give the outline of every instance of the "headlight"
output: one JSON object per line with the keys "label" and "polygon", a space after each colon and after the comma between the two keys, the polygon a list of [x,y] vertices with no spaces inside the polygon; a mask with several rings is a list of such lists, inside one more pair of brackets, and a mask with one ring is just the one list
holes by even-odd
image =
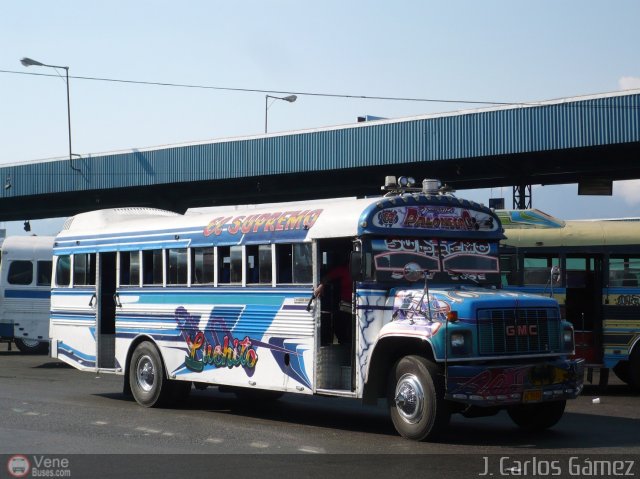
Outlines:
{"label": "headlight", "polygon": [[459,333],[455,333],[451,335],[451,344],[452,348],[460,348],[464,347],[465,341],[464,335]]}

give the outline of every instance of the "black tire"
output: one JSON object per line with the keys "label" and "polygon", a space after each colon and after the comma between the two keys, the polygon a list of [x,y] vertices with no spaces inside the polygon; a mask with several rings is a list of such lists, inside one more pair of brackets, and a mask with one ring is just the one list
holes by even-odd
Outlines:
{"label": "black tire", "polygon": [[508,414],[515,424],[524,430],[531,432],[541,431],[549,428],[558,423],[564,412],[566,404],[566,400],[532,404],[525,404],[509,407],[507,410]]}
{"label": "black tire", "polygon": [[444,398],[444,379],[434,363],[420,356],[411,355],[401,358],[395,365],[390,374],[388,385],[388,402],[391,419],[398,433],[403,437],[414,440],[436,440],[446,428],[449,422],[451,413],[448,404]]}
{"label": "black tire", "polygon": [[164,366],[159,353],[155,346],[149,342],[142,342],[136,348],[131,357],[129,368],[129,382],[132,395],[139,404],[145,407],[161,407],[169,405],[172,398],[172,389],[171,384],[166,377]]}
{"label": "black tire", "polygon": [[14,338],[14,342],[20,351],[26,354],[47,354],[49,350],[49,343],[45,341],[41,341],[26,339]]}
{"label": "black tire", "polygon": [[630,366],[629,361],[620,361],[614,366],[613,371],[618,378],[626,384],[630,384]]}
{"label": "black tire", "polygon": [[630,356],[629,361],[629,385],[634,392],[640,392],[640,344],[636,344]]}

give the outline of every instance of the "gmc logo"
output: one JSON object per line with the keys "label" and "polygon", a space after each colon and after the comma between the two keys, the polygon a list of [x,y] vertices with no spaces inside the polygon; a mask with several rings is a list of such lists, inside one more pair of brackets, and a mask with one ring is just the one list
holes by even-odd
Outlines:
{"label": "gmc logo", "polygon": [[537,325],[518,325],[516,326],[510,325],[506,327],[506,336],[537,336]]}

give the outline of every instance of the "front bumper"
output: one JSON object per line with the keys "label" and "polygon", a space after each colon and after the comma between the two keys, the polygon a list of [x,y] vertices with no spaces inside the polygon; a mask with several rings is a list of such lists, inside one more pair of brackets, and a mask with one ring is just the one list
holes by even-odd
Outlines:
{"label": "front bumper", "polygon": [[579,395],[583,387],[584,363],[582,359],[571,360],[557,359],[542,362],[511,365],[449,365],[447,372],[447,387],[445,395],[446,399],[470,405],[485,406],[494,406],[527,403],[534,403],[565,399],[573,399]]}

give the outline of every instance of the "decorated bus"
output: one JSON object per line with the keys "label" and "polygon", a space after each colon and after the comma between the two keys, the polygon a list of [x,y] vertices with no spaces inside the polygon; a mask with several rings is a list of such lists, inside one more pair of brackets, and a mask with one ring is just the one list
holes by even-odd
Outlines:
{"label": "decorated bus", "polygon": [[387,177],[384,196],[225,208],[183,215],[136,207],[86,212],[69,219],[55,241],[51,315],[52,356],[82,370],[123,374],[125,387],[143,407],[164,406],[185,398],[193,386],[212,386],[260,401],[274,400],[283,393],[348,397],[372,403],[386,397],[393,422],[400,435],[417,440],[436,438],[445,429],[453,412],[469,417],[490,416],[505,408],[515,423],[527,430],[545,429],[559,422],[567,401],[582,391],[582,361],[569,359],[575,347],[572,325],[562,320],[558,304],[554,299],[500,290],[498,243],[504,237],[500,220],[489,208],[448,194],[436,180],[425,180],[420,189],[411,179]]}
{"label": "decorated bus", "polygon": [[640,391],[640,218],[597,220],[561,220],[538,210],[504,211],[497,212],[505,228],[506,239],[502,243],[501,259],[504,288],[509,290],[542,294],[556,298],[560,304],[563,317],[572,323],[576,331],[576,356],[583,358],[589,371],[600,368],[600,386],[606,386],[609,369],[635,390]]}

